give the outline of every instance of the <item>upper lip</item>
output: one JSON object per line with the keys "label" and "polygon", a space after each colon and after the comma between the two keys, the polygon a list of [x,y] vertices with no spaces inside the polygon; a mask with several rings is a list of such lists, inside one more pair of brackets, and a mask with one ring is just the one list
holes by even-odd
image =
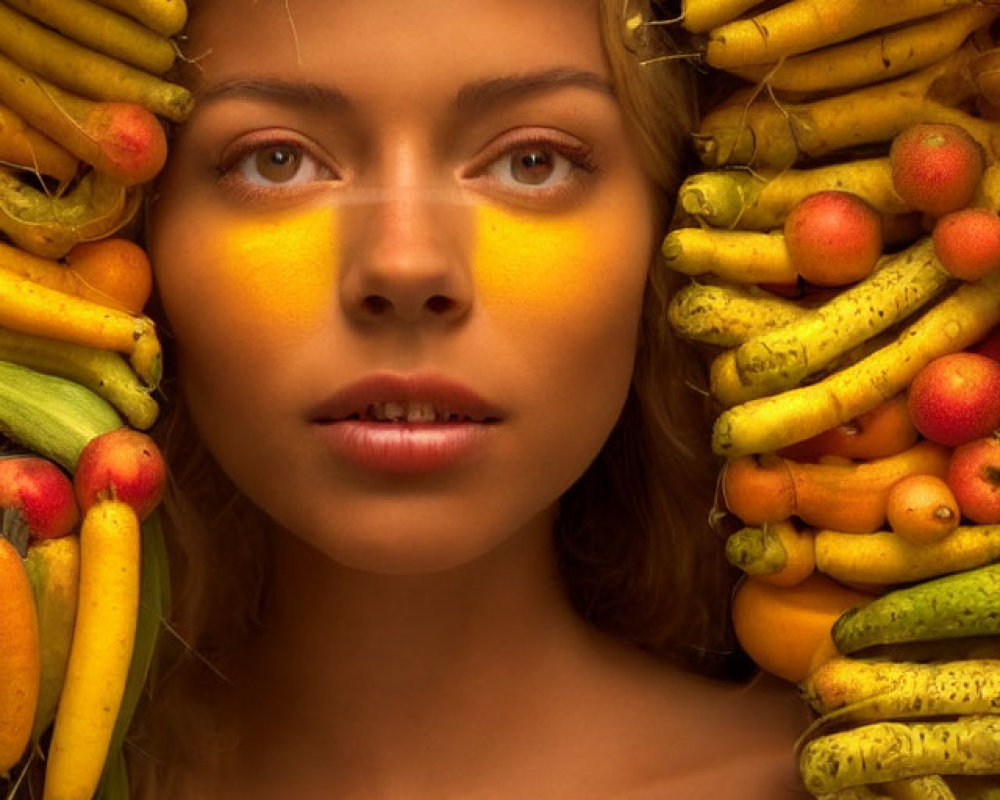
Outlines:
{"label": "upper lip", "polygon": [[444,376],[431,374],[406,374],[379,373],[368,376],[337,391],[314,410],[311,417],[314,422],[327,423],[353,418],[363,419],[371,416],[372,408],[394,403],[405,408],[417,406],[431,406],[437,419],[465,419],[477,422],[496,422],[502,417],[501,411],[470,388]]}

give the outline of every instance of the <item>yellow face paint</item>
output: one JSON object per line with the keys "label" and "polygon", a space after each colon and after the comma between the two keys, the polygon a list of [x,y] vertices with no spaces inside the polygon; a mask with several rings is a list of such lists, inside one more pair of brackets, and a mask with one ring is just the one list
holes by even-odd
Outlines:
{"label": "yellow face paint", "polygon": [[[548,318],[577,318],[598,303],[623,280],[645,281],[642,259],[645,243],[627,240],[622,234],[626,231],[634,235],[634,225],[608,225],[608,215],[583,213],[547,216],[502,210],[488,205],[477,208],[477,231],[472,263],[479,298],[485,307],[502,314],[519,316],[544,314]],[[633,270],[622,270],[622,263],[639,265]]]}
{"label": "yellow face paint", "polygon": [[234,293],[234,300],[253,313],[265,324],[269,321],[285,325],[306,327],[315,324],[328,310],[335,299],[339,254],[338,214],[332,208],[320,208],[241,221],[224,232],[215,245],[217,252],[214,261],[228,290]]}

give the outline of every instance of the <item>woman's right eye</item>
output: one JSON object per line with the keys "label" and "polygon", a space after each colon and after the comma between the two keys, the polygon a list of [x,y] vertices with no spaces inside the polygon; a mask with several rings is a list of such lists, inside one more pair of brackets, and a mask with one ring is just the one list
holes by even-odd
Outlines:
{"label": "woman's right eye", "polygon": [[337,175],[313,156],[301,145],[288,142],[249,142],[229,153],[224,157],[220,168],[221,180],[224,184],[253,191],[278,191],[302,187],[312,183],[336,179]]}

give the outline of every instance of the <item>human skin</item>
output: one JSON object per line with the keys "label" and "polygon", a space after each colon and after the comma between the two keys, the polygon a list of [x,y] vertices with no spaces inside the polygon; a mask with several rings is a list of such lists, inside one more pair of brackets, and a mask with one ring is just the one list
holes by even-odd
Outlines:
{"label": "human skin", "polygon": [[[731,782],[746,799],[744,775],[768,798],[791,786],[791,745],[803,719],[765,693],[724,689],[668,669],[591,630],[572,612],[560,588],[550,538],[558,499],[593,460],[618,417],[628,392],[647,270],[660,233],[652,194],[610,87],[593,5],[582,0],[483,0],[402,2],[237,0],[203,3],[194,17],[189,48],[199,54],[196,111],[177,137],[151,212],[149,245],[190,411],[210,451],[240,489],[274,521],[272,593],[263,630],[247,653],[227,665],[234,689],[219,702],[232,712],[242,743],[217,761],[218,774],[193,774],[187,797],[314,797],[363,798],[606,797],[666,786],[695,792]],[[427,458],[382,457],[378,446],[345,451],[326,399],[368,376],[445,376],[484,397],[490,422],[469,424],[474,444],[442,460],[419,441],[438,432],[401,422],[367,422],[362,437],[401,436]],[[374,389],[354,406],[397,398]]]}

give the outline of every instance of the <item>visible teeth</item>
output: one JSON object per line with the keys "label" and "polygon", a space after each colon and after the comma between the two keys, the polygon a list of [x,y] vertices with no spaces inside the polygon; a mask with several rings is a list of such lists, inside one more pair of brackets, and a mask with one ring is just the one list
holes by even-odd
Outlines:
{"label": "visible teeth", "polygon": [[432,404],[424,402],[418,403],[402,404],[394,402],[372,403],[366,408],[366,416],[376,421],[395,422],[400,422],[404,421],[412,423],[440,421],[445,418],[438,414]]}
{"label": "visible teeth", "polygon": [[433,422],[436,418],[436,413],[434,407],[428,403],[409,405],[406,410],[406,420],[409,422]]}

